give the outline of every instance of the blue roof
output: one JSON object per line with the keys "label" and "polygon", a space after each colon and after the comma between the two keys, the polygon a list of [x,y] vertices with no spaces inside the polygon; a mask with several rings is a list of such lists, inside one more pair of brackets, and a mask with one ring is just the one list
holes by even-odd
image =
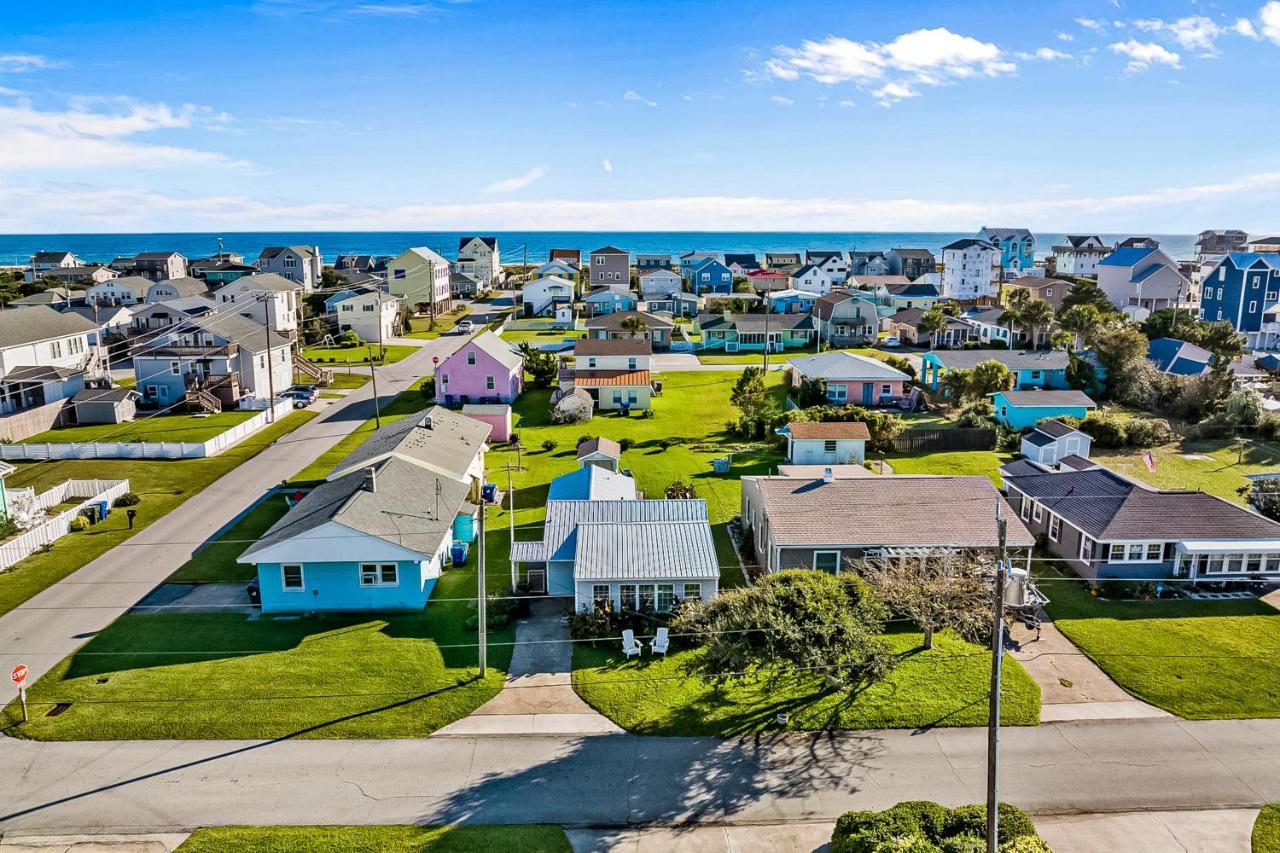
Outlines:
{"label": "blue roof", "polygon": [[1212,360],[1211,355],[1208,351],[1200,347],[1181,340],[1166,337],[1153,340],[1149,343],[1147,356],[1161,372],[1181,376],[1195,376],[1203,374],[1209,367]]}
{"label": "blue roof", "polygon": [[635,482],[630,476],[606,470],[598,466],[590,465],[553,479],[549,485],[548,500],[614,500],[625,499],[632,500],[637,497]]}
{"label": "blue roof", "polygon": [[1134,266],[1153,252],[1158,251],[1154,248],[1123,247],[1115,250],[1101,261],[1100,265],[1117,266]]}
{"label": "blue roof", "polygon": [[1274,269],[1280,269],[1280,254],[1276,253],[1254,253],[1232,252],[1228,256],[1237,268],[1246,268],[1252,266],[1260,260],[1270,267]]}

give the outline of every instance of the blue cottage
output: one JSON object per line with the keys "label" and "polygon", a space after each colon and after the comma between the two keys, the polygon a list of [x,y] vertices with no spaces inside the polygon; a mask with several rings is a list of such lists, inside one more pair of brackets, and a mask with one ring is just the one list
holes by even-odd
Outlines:
{"label": "blue cottage", "polygon": [[1003,391],[992,394],[995,420],[1007,428],[1016,431],[1031,429],[1043,420],[1065,417],[1083,419],[1096,404],[1085,394],[1077,389],[1056,390]]}
{"label": "blue cottage", "polygon": [[1280,347],[1280,277],[1280,253],[1229,253],[1202,278],[1199,317],[1207,321],[1225,320],[1247,337],[1249,348],[1271,350]]}

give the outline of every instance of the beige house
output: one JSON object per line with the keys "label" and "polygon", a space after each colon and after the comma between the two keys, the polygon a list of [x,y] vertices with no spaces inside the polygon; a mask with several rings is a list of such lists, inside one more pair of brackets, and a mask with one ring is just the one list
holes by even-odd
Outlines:
{"label": "beige house", "polygon": [[487,290],[500,284],[504,278],[500,258],[500,251],[497,237],[468,236],[460,238],[457,263],[457,272],[474,275],[479,281],[482,289]]}

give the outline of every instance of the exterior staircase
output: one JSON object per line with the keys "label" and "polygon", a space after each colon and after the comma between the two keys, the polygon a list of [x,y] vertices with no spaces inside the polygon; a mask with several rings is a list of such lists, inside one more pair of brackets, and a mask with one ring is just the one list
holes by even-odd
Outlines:
{"label": "exterior staircase", "polygon": [[293,360],[293,369],[296,374],[301,374],[313,379],[317,385],[326,386],[332,383],[333,377],[333,370],[323,368],[294,353]]}
{"label": "exterior staircase", "polygon": [[222,411],[222,403],[213,393],[202,387],[194,386],[187,390],[184,401],[190,411],[203,411],[213,413],[218,413]]}

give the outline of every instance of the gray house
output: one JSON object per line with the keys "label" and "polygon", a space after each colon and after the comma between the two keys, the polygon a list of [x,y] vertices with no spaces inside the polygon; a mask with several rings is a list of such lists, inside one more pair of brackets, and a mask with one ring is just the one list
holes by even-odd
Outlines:
{"label": "gray house", "polygon": [[920,248],[894,248],[884,256],[890,274],[902,275],[913,281],[927,274],[936,272],[937,263],[933,253],[926,249]]}
{"label": "gray house", "polygon": [[1280,525],[1242,507],[1201,491],[1159,490],[1100,467],[1050,472],[1023,459],[1001,468],[1009,503],[1032,532],[1045,535],[1047,549],[1084,578],[1184,578],[1208,580],[1280,579]]}
{"label": "gray house", "polygon": [[590,275],[589,280],[590,288],[610,287],[630,288],[630,253],[613,246],[606,246],[590,252],[589,258]]}

